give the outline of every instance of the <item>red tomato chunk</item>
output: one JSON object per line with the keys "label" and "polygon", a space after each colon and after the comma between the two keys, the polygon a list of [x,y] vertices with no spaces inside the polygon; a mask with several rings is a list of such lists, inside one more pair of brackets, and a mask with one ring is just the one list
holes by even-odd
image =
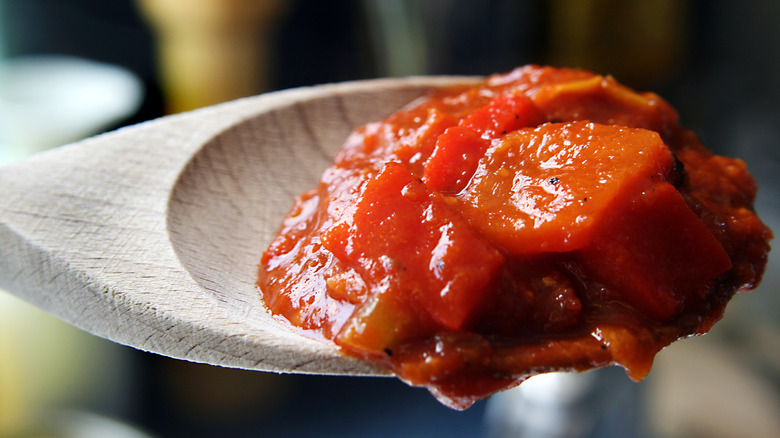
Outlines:
{"label": "red tomato chunk", "polygon": [[679,126],[676,112],[653,93],[637,93],[611,79],[583,71],[530,66],[490,77],[474,87],[436,91],[413,107],[355,130],[318,187],[300,197],[261,260],[258,283],[268,309],[314,337],[329,340],[346,352],[386,366],[408,384],[425,386],[445,405],[461,410],[496,391],[509,388],[538,373],[621,365],[632,379],[640,380],[649,372],[656,352],[679,338],[706,332],[721,316],[733,293],[753,289],[761,280],[772,235],[752,210],[756,187],[743,162],[709,153],[692,133]]}

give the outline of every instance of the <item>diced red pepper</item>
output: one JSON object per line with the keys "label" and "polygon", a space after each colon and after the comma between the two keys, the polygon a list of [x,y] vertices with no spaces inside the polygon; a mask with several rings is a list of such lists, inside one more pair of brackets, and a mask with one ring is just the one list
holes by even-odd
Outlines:
{"label": "diced red pepper", "polygon": [[523,94],[502,94],[493,99],[488,105],[475,111],[462,121],[459,125],[477,133],[487,139],[494,139],[513,131],[526,127],[536,126],[546,121],[544,116],[529,97]]}
{"label": "diced red pepper", "polygon": [[490,143],[474,131],[458,126],[448,128],[438,139],[433,153],[425,165],[423,180],[429,189],[445,193],[457,193],[465,187],[477,168],[479,161]]}
{"label": "diced red pepper", "polygon": [[458,126],[449,128],[437,139],[435,149],[425,165],[424,182],[431,190],[447,193],[457,193],[465,187],[476,169],[479,161],[490,144],[490,139],[494,139],[513,131],[526,127],[535,126],[545,120],[541,112],[527,96],[520,94],[502,94],[493,99],[490,103],[472,113],[460,122]]}

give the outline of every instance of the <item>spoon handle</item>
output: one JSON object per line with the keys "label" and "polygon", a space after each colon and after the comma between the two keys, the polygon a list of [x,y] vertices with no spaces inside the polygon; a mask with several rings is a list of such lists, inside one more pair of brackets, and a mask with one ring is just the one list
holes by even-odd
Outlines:
{"label": "spoon handle", "polygon": [[[179,173],[189,159],[208,138],[250,113],[254,106],[252,99],[176,116],[168,117],[115,131],[37,155],[23,162],[0,169],[0,279],[0,287],[79,328],[103,337],[144,349],[165,351],[174,341],[161,339],[169,336],[180,337],[184,334],[166,333],[165,316],[159,314],[171,301],[160,302],[154,291],[164,285],[172,291],[194,288],[170,247],[165,224],[168,197]],[[158,342],[166,342],[169,346],[155,348]]]}

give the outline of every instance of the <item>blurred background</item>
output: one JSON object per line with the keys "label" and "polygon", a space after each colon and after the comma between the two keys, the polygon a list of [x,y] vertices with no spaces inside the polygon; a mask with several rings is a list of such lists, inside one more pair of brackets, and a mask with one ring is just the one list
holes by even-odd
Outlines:
{"label": "blurred background", "polygon": [[[613,76],[631,87],[658,92],[679,109],[683,123],[698,132],[706,145],[720,153],[744,158],[761,185],[757,208],[770,227],[780,231],[780,2],[773,0],[733,1],[719,0],[527,0],[331,0],[0,0],[0,165],[101,132],[165,115],[272,90],[337,81],[416,74],[489,74],[532,63],[585,68]],[[754,293],[734,298],[724,319],[707,337],[679,342],[661,353],[649,378],[639,384],[631,384],[620,369],[536,379],[459,413],[440,406],[423,390],[411,389],[392,379],[281,376],[187,363],[133,350],[83,333],[0,291],[0,437],[207,437],[294,436],[385,437],[462,436],[485,437],[779,437],[780,428],[780,257],[771,257],[764,284]]]}

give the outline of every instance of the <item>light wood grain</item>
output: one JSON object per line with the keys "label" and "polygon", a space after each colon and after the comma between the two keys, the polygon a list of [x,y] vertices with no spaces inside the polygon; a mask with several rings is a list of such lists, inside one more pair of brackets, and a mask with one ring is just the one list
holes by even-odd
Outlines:
{"label": "light wood grain", "polygon": [[472,81],[466,78],[404,78],[327,85],[266,94],[143,123],[44,153],[0,171],[0,286],[59,318],[93,334],[140,349],[182,359],[231,367],[279,372],[380,375],[387,372],[340,353],[334,347],[295,334],[267,314],[255,285],[257,261],[298,193],[313,186],[352,128],[369,121],[381,119],[431,88]]}

